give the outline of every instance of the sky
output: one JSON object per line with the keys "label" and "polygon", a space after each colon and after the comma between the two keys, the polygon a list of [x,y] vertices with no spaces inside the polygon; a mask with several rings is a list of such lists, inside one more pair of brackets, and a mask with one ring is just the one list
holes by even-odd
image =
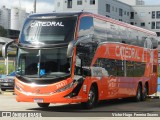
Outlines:
{"label": "sky", "polygon": [[144,0],[146,5],[160,5],[160,0]]}
{"label": "sky", "polygon": [[[26,9],[26,10],[29,14],[32,10],[33,12],[33,4],[34,0],[0,0],[0,7],[4,5],[8,8],[16,7],[20,7],[24,9]],[[54,0],[37,0],[37,12],[53,12],[54,10]],[[160,6],[160,0],[144,0],[147,6],[148,5],[157,5],[159,4]]]}
{"label": "sky", "polygon": [[[25,9],[29,14],[32,10],[33,12],[33,6],[34,0],[0,0],[0,7],[4,5],[5,6],[8,8],[17,7],[19,7]],[[37,12],[53,12],[54,10],[54,0],[37,0]]]}

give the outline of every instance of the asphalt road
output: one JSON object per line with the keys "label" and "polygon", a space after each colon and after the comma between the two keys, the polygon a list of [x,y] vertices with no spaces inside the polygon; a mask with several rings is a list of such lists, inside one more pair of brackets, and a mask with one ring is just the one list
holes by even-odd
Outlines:
{"label": "asphalt road", "polygon": [[[110,116],[114,117],[114,115],[121,114],[127,115],[125,117],[131,113],[132,115],[136,113],[142,113],[152,115],[158,115],[160,118],[160,99],[152,99],[148,98],[147,101],[143,102],[133,102],[133,101],[129,99],[109,100],[105,101],[101,101],[95,108],[87,110],[82,107],[81,104],[69,104],[71,105],[65,104],[52,104],[48,107],[50,108],[41,108],[35,103],[21,103],[16,102],[15,97],[15,95],[12,95],[11,92],[5,92],[5,93],[0,95],[0,111],[19,111],[34,112],[32,111],[40,112],[44,115],[42,116],[59,117],[85,117],[105,117]],[[115,114],[112,113],[117,113]],[[156,117],[158,116],[153,116]]]}

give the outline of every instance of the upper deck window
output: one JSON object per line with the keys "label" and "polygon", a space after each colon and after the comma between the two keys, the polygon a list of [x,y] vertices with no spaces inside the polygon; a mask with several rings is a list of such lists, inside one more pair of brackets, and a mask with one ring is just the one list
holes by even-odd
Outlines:
{"label": "upper deck window", "polygon": [[75,28],[76,22],[77,17],[67,17],[65,18],[44,19],[28,19],[24,25],[24,27],[21,34],[20,38],[20,42],[23,43],[43,42],[48,44],[55,43],[67,43],[72,40],[73,40]]}
{"label": "upper deck window", "polygon": [[85,36],[86,35],[93,34],[93,28],[94,30],[93,23],[93,18],[91,17],[83,17],[83,19],[82,17],[80,21],[79,32],[79,37]]}

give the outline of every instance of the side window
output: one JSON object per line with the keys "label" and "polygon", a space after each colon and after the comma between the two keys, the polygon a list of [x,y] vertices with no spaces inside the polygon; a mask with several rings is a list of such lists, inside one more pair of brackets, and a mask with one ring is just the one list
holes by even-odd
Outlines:
{"label": "side window", "polygon": [[134,63],[133,61],[128,61],[126,62],[127,72],[127,77],[133,77],[134,75],[135,68]]}
{"label": "side window", "polygon": [[126,33],[127,31],[125,27],[121,26],[119,26],[119,28],[120,34],[119,34],[121,38],[121,42],[124,43],[128,43],[128,42],[127,38],[128,40],[127,36],[128,37]]}
{"label": "side window", "polygon": [[131,45],[137,45],[139,37],[137,31],[135,30],[131,30],[131,41],[132,41]]}
{"label": "side window", "polygon": [[96,39],[102,41],[100,42],[105,41],[107,40],[106,27],[105,25],[106,23],[107,22],[94,18],[94,36]]}
{"label": "side window", "polygon": [[114,75],[112,76],[116,76],[117,73],[115,72],[117,72],[116,67],[116,60],[109,59],[103,58],[98,58],[95,63],[94,66],[95,67],[100,67],[104,69],[105,70],[102,70],[106,72],[103,72],[108,74],[108,76]]}
{"label": "side window", "polygon": [[158,46],[158,40],[156,40],[153,36],[151,39],[153,45],[153,49],[156,49]]}
{"label": "side window", "polygon": [[91,17],[82,17],[80,21],[79,32],[79,37],[85,36],[91,34],[93,34],[93,28],[94,30],[93,25],[93,18]]}
{"label": "side window", "polygon": [[145,68],[146,64],[144,63],[139,62],[135,62],[135,64],[134,65],[136,69],[135,68],[134,74],[136,77],[140,77],[144,76]]}
{"label": "side window", "polygon": [[153,65],[153,73],[157,73],[157,65]]}
{"label": "side window", "polygon": [[121,60],[117,60],[116,62],[117,72],[117,76],[122,77],[124,76],[124,61]]}

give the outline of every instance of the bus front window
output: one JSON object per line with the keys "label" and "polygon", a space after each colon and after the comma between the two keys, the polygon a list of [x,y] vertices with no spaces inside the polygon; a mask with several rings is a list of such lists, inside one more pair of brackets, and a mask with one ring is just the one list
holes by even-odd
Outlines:
{"label": "bus front window", "polygon": [[67,48],[56,48],[54,49],[46,49],[42,50],[24,49],[19,49],[18,61],[17,68],[17,74],[22,75],[20,76],[33,77],[60,77],[68,75],[70,75],[71,67],[70,69],[71,63],[71,59],[66,57],[66,52]]}
{"label": "bus front window", "polygon": [[61,18],[39,19],[38,18],[32,19],[27,19],[27,20],[24,25],[22,31],[20,35],[20,43],[28,44],[32,43],[41,42],[39,43],[51,44],[68,43],[74,39],[74,35],[77,18],[78,17],[65,17]]}

